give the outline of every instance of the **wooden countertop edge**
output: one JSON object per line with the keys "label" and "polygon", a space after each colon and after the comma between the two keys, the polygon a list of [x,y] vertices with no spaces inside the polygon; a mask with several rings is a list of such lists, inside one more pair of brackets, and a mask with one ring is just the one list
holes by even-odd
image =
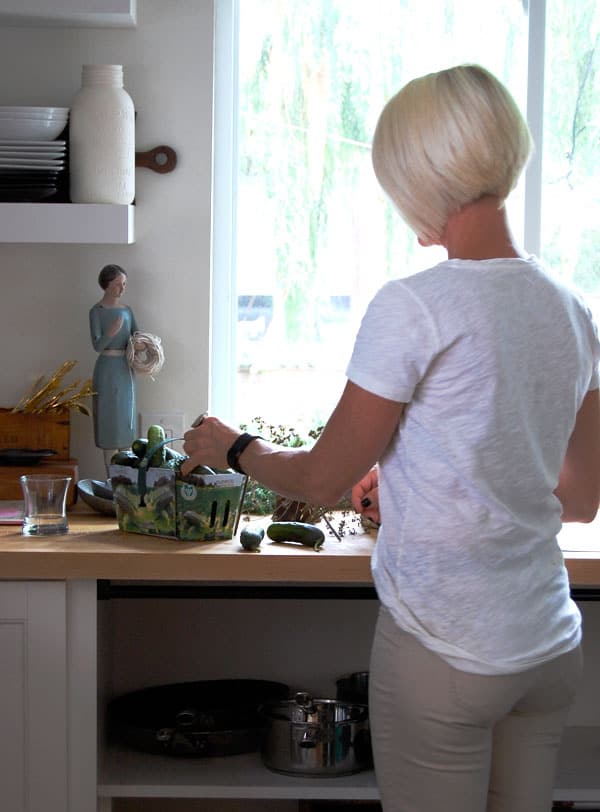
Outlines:
{"label": "wooden countertop edge", "polygon": [[45,579],[102,579],[200,582],[204,583],[273,584],[303,584],[353,586],[372,586],[369,557],[363,556],[319,556],[319,561],[287,556],[264,556],[252,555],[252,564],[243,553],[243,560],[235,556],[204,554],[193,559],[186,557],[184,562],[168,553],[154,554],[127,553],[83,555],[71,552],[33,553],[21,555],[0,552],[0,579],[36,580]]}
{"label": "wooden countertop edge", "polygon": [[263,542],[260,552],[249,552],[242,549],[237,539],[211,542],[191,542],[120,532],[115,521],[93,514],[70,517],[70,533],[64,537],[24,538],[19,527],[3,526],[0,530],[0,579],[102,579],[172,581],[193,581],[212,584],[226,583],[255,584],[285,584],[360,586],[373,586],[369,560],[375,539],[367,534],[346,537],[341,543],[331,537],[327,538],[324,547],[318,553],[307,547]]}
{"label": "wooden countertop edge", "polygon": [[[0,552],[0,580],[51,580],[94,579],[152,581],[181,581],[208,584],[254,584],[259,585],[278,584],[345,586],[373,586],[369,560],[362,556],[347,557],[344,563],[340,556],[325,563],[320,561],[317,568],[314,562],[271,558],[267,563],[261,562],[260,567],[236,566],[222,557],[203,556],[196,566],[181,566],[181,562],[169,564],[163,556],[119,555],[118,559],[93,556],[85,559],[78,553],[53,554],[46,556],[37,552],[16,557]],[[571,587],[600,588],[600,560],[578,559],[567,559],[566,563]]]}
{"label": "wooden countertop edge", "polygon": [[[367,534],[348,535],[340,542],[329,536],[320,552],[304,547],[263,542],[259,554],[242,550],[237,539],[213,542],[191,542],[125,533],[118,530],[115,520],[90,513],[70,515],[71,530],[67,536],[34,539],[23,537],[19,527],[0,526],[0,579],[33,580],[94,579],[172,581],[189,581],[207,584],[219,583],[372,586],[370,559],[375,539]],[[600,588],[600,544],[598,550],[566,550],[564,554],[571,585],[577,587]]]}

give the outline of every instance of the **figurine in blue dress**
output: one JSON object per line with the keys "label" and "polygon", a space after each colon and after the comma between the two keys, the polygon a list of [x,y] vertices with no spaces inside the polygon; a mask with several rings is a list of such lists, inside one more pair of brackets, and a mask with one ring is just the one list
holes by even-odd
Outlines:
{"label": "figurine in blue dress", "polygon": [[115,450],[129,448],[135,438],[136,416],[136,395],[135,374],[128,361],[127,349],[130,338],[138,329],[134,315],[130,307],[120,302],[127,285],[127,273],[120,265],[110,264],[102,268],[97,281],[104,292],[102,299],[92,307],[89,314],[91,337],[94,349],[99,353],[93,372],[93,417],[95,445],[104,450],[105,463],[108,471],[108,464]]}

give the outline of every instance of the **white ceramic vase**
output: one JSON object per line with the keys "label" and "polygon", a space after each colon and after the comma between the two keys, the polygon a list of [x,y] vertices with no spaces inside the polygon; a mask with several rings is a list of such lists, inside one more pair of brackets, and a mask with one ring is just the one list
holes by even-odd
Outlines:
{"label": "white ceramic vase", "polygon": [[129,204],[133,202],[135,195],[135,113],[132,99],[123,87],[123,69],[121,65],[84,65],[82,69],[82,85],[74,99],[70,110],[69,135],[70,198],[73,203]]}

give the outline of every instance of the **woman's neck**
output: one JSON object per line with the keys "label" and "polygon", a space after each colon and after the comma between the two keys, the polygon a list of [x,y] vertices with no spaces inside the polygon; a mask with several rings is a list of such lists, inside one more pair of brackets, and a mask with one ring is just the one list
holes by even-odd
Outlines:
{"label": "woman's neck", "polygon": [[107,296],[106,293],[100,301],[100,304],[104,307],[108,308],[112,308],[122,306],[120,299],[120,297],[112,296]]}
{"label": "woman's neck", "polygon": [[505,206],[499,204],[497,197],[485,196],[465,206],[459,211],[449,217],[441,242],[447,250],[449,259],[467,259],[478,260],[517,257],[522,258],[527,255],[516,243],[509,227]]}

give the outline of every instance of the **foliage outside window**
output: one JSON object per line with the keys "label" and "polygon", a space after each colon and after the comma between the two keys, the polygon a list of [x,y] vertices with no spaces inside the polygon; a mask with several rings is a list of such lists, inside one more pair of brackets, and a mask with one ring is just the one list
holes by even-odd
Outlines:
{"label": "foliage outside window", "polygon": [[597,0],[547,0],[546,75],[544,107],[542,219],[542,257],[557,275],[579,287],[587,296],[596,316],[600,322],[600,6]]}

